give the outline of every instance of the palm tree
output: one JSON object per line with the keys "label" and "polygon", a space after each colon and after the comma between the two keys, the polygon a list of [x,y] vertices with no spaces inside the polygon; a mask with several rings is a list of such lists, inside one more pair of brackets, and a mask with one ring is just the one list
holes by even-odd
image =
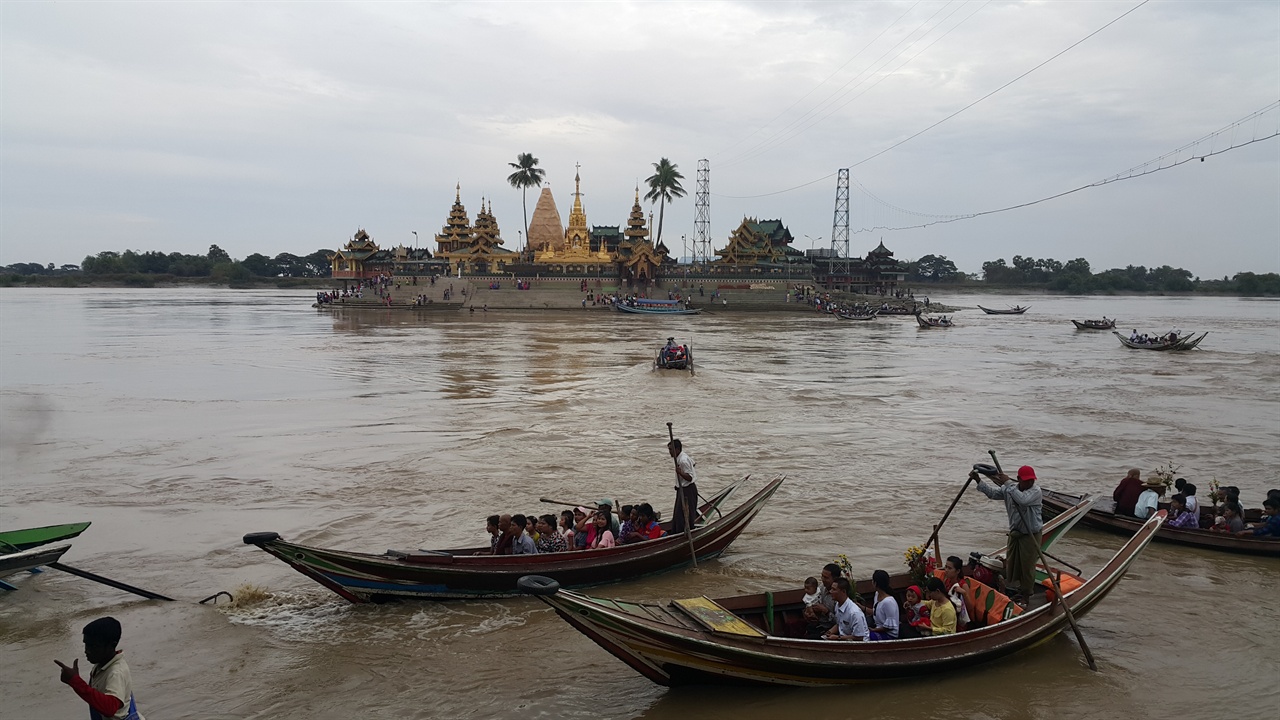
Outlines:
{"label": "palm tree", "polygon": [[654,203],[660,201],[659,224],[655,245],[661,242],[664,211],[666,202],[685,196],[686,192],[679,182],[685,178],[678,170],[678,166],[673,164],[666,158],[662,158],[659,162],[653,164],[655,173],[646,179],[649,189],[644,198]]}
{"label": "palm tree", "polygon": [[513,188],[522,189],[522,206],[524,213],[525,242],[527,248],[529,239],[527,205],[527,187],[541,186],[546,171],[537,167],[539,160],[530,153],[519,153],[515,163],[509,163],[509,166],[517,170],[506,179]]}

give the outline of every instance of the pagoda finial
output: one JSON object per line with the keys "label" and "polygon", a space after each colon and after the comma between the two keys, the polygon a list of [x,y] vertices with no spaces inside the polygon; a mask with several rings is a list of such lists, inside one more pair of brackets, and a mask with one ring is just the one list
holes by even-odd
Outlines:
{"label": "pagoda finial", "polygon": [[460,181],[457,182],[456,189],[455,202],[460,204]]}
{"label": "pagoda finial", "polygon": [[635,189],[635,204],[639,205],[639,195],[638,182]]}
{"label": "pagoda finial", "polygon": [[580,163],[575,163],[575,195],[580,195]]}

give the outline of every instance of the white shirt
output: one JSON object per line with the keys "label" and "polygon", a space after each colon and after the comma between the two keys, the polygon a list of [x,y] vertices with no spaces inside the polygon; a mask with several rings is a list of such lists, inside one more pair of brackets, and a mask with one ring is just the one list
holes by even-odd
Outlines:
{"label": "white shirt", "polygon": [[1155,490],[1149,489],[1143,491],[1136,502],[1134,516],[1140,519],[1147,519],[1158,509],[1159,495]]}
{"label": "white shirt", "polygon": [[[120,653],[118,653],[105,663],[93,667],[88,683],[91,688],[121,700],[122,706],[111,718],[121,720],[129,717],[129,710],[132,698],[130,669]],[[142,716],[139,712],[136,717],[142,720]]]}
{"label": "white shirt", "polygon": [[876,603],[874,611],[874,621],[876,626],[885,629],[886,633],[894,638],[898,637],[900,610],[896,600],[891,596],[886,595],[883,599]]}
{"label": "white shirt", "polygon": [[870,637],[865,615],[848,597],[843,604],[837,604],[835,611],[836,626],[837,632],[840,636],[855,637],[866,640]]}
{"label": "white shirt", "polygon": [[1186,509],[1191,512],[1198,514],[1198,501],[1196,497],[1192,495],[1187,495],[1185,498]]}
{"label": "white shirt", "polygon": [[678,487],[686,487],[696,482],[696,477],[695,464],[685,451],[682,450],[675,458],[677,466],[681,472],[689,475],[691,479],[686,481],[683,477],[677,477]]}

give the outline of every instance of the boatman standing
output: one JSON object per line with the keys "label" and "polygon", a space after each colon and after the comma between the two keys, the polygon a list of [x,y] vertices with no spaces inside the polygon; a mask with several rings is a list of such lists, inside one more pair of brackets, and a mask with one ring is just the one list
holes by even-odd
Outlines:
{"label": "boatman standing", "polygon": [[1023,466],[1018,470],[1016,485],[1004,472],[993,476],[995,487],[986,485],[976,471],[970,471],[970,477],[977,480],[977,489],[991,499],[1003,499],[1007,511],[1009,526],[1005,576],[1008,583],[1016,583],[1026,602],[1030,601],[1034,588],[1034,570],[1038,555],[1037,549],[1042,539],[1042,491],[1036,484],[1036,473],[1031,466]]}
{"label": "boatman standing", "polygon": [[677,478],[675,510],[672,516],[672,534],[683,533],[686,527],[692,530],[695,522],[695,513],[698,503],[698,493],[696,483],[695,463],[683,449],[680,439],[672,439],[668,445],[669,453],[675,460]]}

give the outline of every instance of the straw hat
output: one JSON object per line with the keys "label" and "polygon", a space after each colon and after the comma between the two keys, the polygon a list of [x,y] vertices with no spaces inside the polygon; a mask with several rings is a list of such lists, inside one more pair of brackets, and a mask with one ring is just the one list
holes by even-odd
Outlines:
{"label": "straw hat", "polygon": [[1165,482],[1159,478],[1149,477],[1143,481],[1143,487],[1154,489],[1162,489],[1166,487]]}
{"label": "straw hat", "polygon": [[1004,568],[1004,563],[1003,559],[993,555],[984,555],[979,559],[979,563],[983,566],[994,571],[1002,571]]}

